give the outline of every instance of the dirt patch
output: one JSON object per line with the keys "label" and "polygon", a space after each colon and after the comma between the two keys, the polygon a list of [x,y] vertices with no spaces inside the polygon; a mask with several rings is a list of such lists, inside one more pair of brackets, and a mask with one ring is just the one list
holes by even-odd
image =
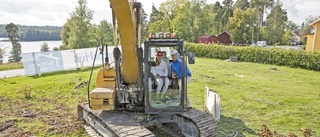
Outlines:
{"label": "dirt patch", "polygon": [[[0,132],[1,132],[0,136],[31,136],[39,134],[38,132],[41,131],[41,134],[45,133],[47,135],[58,135],[65,136],[72,133],[76,130],[83,131],[83,127],[81,122],[77,118],[73,108],[69,108],[65,103],[58,103],[57,100],[51,99],[45,97],[41,97],[35,101],[42,103],[36,104],[28,100],[20,99],[15,100],[11,99],[5,99],[1,98],[1,102],[7,106],[1,107],[0,111],[5,113],[0,115],[1,119],[4,118],[4,120],[0,121]],[[44,109],[46,105],[54,106],[48,109]],[[31,123],[38,123],[34,125]],[[27,126],[26,124],[32,124]],[[25,128],[28,127],[28,129]]]}

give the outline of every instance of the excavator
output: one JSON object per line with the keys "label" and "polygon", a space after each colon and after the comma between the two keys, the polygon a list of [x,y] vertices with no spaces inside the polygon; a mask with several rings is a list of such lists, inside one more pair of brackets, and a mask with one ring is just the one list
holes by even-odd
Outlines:
{"label": "excavator", "polygon": [[[103,67],[99,69],[96,78],[96,84],[93,90],[89,91],[90,84],[88,84],[88,102],[80,103],[77,108],[78,118],[85,123],[86,130],[92,136],[123,137],[131,136],[134,137],[152,137],[157,135],[150,131],[148,127],[156,127],[156,130],[160,130],[172,136],[201,137],[212,137],[218,134],[218,126],[216,120],[208,113],[192,108],[186,108],[187,88],[186,71],[185,67],[181,67],[182,71],[181,87],[177,84],[177,80],[171,77],[171,71],[170,62],[172,61],[169,50],[175,49],[181,62],[182,66],[195,63],[194,54],[184,50],[184,41],[180,39],[177,33],[151,33],[148,38],[144,41],[142,46],[142,24],[141,20],[142,12],[142,4],[134,0],[109,0],[112,11],[114,31],[113,29],[114,43],[113,54],[114,62],[110,64],[108,56],[108,48],[106,47],[106,55]],[[155,66],[155,53],[159,51],[163,53],[162,61],[165,61],[168,67],[168,77],[170,81],[169,87],[167,91],[159,96],[155,93],[155,86],[157,86],[153,76],[150,72],[152,67]],[[118,46],[118,33],[120,37],[121,46]],[[89,82],[92,76],[92,70],[91,72]],[[101,52],[104,51],[103,45]]]}

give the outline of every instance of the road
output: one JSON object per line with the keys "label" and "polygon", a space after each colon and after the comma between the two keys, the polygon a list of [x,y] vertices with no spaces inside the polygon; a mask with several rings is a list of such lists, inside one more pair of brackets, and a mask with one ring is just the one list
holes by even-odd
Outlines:
{"label": "road", "polygon": [[5,78],[12,77],[21,76],[25,75],[25,73],[24,69],[15,69],[17,70],[12,70],[0,71],[0,79]]}

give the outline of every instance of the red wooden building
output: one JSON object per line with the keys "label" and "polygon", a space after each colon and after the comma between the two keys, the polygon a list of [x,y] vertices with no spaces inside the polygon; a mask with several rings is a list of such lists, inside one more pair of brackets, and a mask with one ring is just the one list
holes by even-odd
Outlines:
{"label": "red wooden building", "polygon": [[218,43],[218,38],[213,35],[201,35],[203,36],[199,36],[197,42],[198,43],[209,44]]}
{"label": "red wooden building", "polygon": [[225,32],[222,33],[217,37],[213,35],[203,35],[198,37],[197,43],[209,44],[209,43],[211,44],[216,43],[226,45],[231,45],[232,43],[232,41],[230,39],[230,35],[229,33],[225,31]]}
{"label": "red wooden building", "polygon": [[232,41],[230,39],[230,34],[229,33],[225,31],[225,32],[222,33],[218,36],[219,44],[227,45],[231,45],[232,43]]}

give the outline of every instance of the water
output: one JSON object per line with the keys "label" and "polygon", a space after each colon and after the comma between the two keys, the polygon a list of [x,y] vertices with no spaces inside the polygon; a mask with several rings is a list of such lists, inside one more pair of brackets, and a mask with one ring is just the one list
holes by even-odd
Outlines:
{"label": "water", "polygon": [[[28,42],[20,42],[21,46],[22,53],[39,52],[40,52],[41,46],[43,43],[47,43],[49,48],[49,51],[52,51],[54,47],[60,47],[58,46],[62,45],[62,41],[30,41]],[[8,59],[10,52],[12,48],[12,43],[7,41],[3,42],[4,41],[0,42],[0,48],[4,50],[5,52],[4,56],[3,63],[6,63]]]}

